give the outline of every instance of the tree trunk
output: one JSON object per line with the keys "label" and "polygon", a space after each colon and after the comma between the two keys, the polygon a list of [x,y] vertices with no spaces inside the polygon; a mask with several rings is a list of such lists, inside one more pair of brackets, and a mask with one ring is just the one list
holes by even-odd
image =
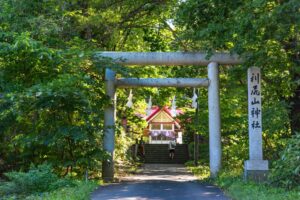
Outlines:
{"label": "tree trunk", "polygon": [[296,132],[300,132],[300,87],[299,85],[295,91],[293,98],[290,100],[291,106],[291,111],[290,115],[291,123],[291,130],[293,135]]}

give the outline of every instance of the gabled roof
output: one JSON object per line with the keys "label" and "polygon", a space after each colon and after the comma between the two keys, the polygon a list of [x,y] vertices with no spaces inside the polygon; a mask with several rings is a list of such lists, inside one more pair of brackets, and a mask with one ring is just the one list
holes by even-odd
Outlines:
{"label": "gabled roof", "polygon": [[161,110],[158,106],[153,106],[152,109],[152,111],[150,115],[146,117],[146,120],[147,122]]}
{"label": "gabled roof", "polygon": [[[146,120],[147,122],[159,113],[159,111],[165,111],[172,119],[173,117],[171,113],[171,109],[168,108],[170,107],[164,106],[161,110],[160,107],[156,106],[154,106],[153,105],[151,114],[147,117],[146,116]],[[183,114],[183,111],[179,109],[177,109],[176,112],[177,115]]]}
{"label": "gabled roof", "polygon": [[[152,110],[151,114],[147,117],[146,118],[147,123],[148,123],[154,119],[158,114],[162,112],[166,113],[169,118],[174,121],[177,126],[180,127],[180,120],[173,117],[171,113],[171,110],[166,106],[162,107],[164,108],[157,107],[159,106],[155,106],[151,108],[153,109]],[[177,115],[183,114],[183,112],[181,110],[177,109],[176,111]]]}

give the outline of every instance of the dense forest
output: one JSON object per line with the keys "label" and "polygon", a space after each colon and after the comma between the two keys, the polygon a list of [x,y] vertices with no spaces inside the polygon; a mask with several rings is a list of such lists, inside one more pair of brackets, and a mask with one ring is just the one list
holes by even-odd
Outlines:
{"label": "dense forest", "polygon": [[[104,92],[104,71],[107,66],[116,70],[118,77],[207,77],[207,70],[205,66],[139,67],[123,67],[106,58],[95,59],[92,53],[100,51],[159,51],[166,52],[171,51],[206,52],[209,56],[216,52],[226,52],[237,54],[246,61],[242,66],[220,66],[220,73],[223,168],[243,168],[243,160],[248,160],[247,95],[247,68],[251,66],[261,67],[262,73],[263,128],[264,158],[270,161],[271,179],[277,185],[292,188],[300,184],[300,140],[299,136],[300,124],[300,0],[185,0],[4,0],[0,0],[0,174],[14,170],[27,171],[31,165],[38,165],[47,162],[52,166],[58,176],[66,176],[70,173],[79,178],[85,177],[87,170],[91,178],[101,178],[101,164],[106,155],[102,148],[103,134],[104,107],[111,103]],[[171,104],[170,100],[176,95],[177,106],[186,111],[181,120],[194,119],[195,111],[190,107],[193,88],[178,89],[170,88],[141,88],[133,91],[134,107],[130,109],[125,107],[129,90],[117,90],[118,111],[116,145],[116,162],[128,162],[128,149],[141,134],[141,129],[146,125],[135,113],[143,113],[146,106],[146,100],[151,94],[154,105],[162,106]],[[186,123],[187,136],[185,141],[192,142],[192,135],[195,131],[202,137],[204,147],[208,140],[208,124],[207,89],[199,89],[200,108],[199,112],[200,122],[196,127],[193,123]],[[129,135],[123,131],[121,121],[126,116],[131,129]],[[205,148],[200,147],[201,162],[207,162],[207,154]]]}

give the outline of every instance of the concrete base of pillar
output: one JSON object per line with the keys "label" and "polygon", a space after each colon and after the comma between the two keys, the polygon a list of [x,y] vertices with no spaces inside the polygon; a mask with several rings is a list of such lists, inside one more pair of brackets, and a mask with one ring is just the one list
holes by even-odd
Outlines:
{"label": "concrete base of pillar", "polygon": [[251,180],[257,182],[263,182],[267,181],[267,177],[269,168],[268,165],[268,161],[266,160],[246,160],[244,164],[244,178],[247,182],[247,180]]}
{"label": "concrete base of pillar", "polygon": [[113,161],[107,160],[102,162],[102,178],[104,182],[113,182],[114,180],[114,165]]}

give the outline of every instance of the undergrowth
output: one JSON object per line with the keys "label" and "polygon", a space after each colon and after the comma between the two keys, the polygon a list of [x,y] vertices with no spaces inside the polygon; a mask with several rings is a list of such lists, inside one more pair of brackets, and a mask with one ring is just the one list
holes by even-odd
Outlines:
{"label": "undergrowth", "polygon": [[87,181],[81,181],[69,178],[61,178],[56,175],[53,171],[51,166],[47,164],[43,164],[38,166],[31,166],[28,172],[9,172],[4,174],[8,180],[0,183],[0,200],[24,199],[35,200],[33,199],[64,200],[80,200],[89,199],[90,193],[95,189],[97,185],[95,182]]}
{"label": "undergrowth", "polygon": [[220,172],[216,179],[210,179],[209,176],[210,175],[208,166],[204,164],[200,164],[199,166],[193,166],[193,162],[189,162],[186,164],[188,169],[192,172],[198,177],[200,181],[209,182],[222,188],[227,196],[234,200],[293,200],[300,199],[300,189],[289,190],[284,188],[274,187],[268,183],[256,183],[248,181],[244,181],[242,175],[242,170],[227,170]]}

